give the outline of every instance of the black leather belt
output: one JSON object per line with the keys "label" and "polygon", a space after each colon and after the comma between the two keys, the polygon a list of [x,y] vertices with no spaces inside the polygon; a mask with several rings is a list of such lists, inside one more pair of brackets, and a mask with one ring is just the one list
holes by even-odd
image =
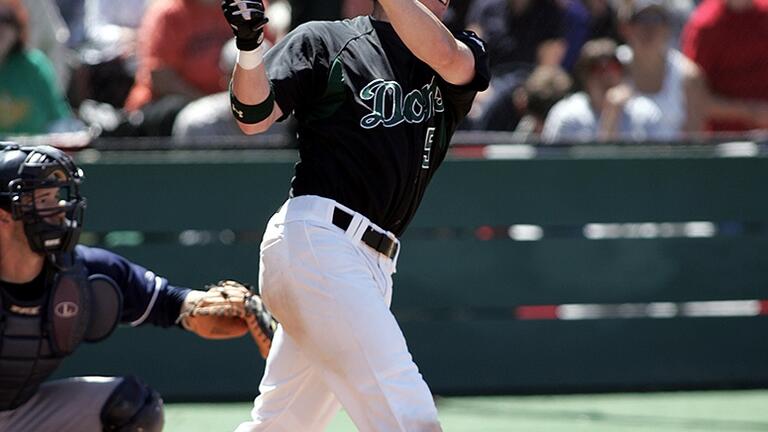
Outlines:
{"label": "black leather belt", "polygon": [[[386,235],[375,230],[369,225],[365,230],[361,240],[370,247],[390,258],[394,258],[398,250],[398,243]],[[353,215],[337,207],[333,210],[332,223],[346,232],[352,221]]]}

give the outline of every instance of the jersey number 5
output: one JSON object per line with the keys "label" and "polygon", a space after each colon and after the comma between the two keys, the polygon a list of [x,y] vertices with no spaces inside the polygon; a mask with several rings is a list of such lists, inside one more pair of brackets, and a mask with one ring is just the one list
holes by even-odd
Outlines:
{"label": "jersey number 5", "polygon": [[435,128],[430,126],[427,130],[425,140],[423,154],[423,159],[421,167],[424,169],[428,169],[430,166],[431,151],[433,143]]}

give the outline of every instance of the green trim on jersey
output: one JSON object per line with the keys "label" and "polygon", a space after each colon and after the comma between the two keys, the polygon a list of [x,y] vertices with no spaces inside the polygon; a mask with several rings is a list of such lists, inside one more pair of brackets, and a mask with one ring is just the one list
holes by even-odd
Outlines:
{"label": "green trim on jersey", "polygon": [[313,121],[325,119],[333,115],[345,102],[347,95],[347,90],[345,84],[345,79],[343,69],[343,64],[340,57],[336,57],[333,62],[330,69],[326,90],[319,100],[316,108],[307,116],[307,121]]}
{"label": "green trim on jersey", "polygon": [[364,215],[382,228],[400,236],[412,218],[424,194],[425,188],[445,157],[451,135],[471,107],[476,92],[488,86],[483,47],[466,35],[456,35],[471,49],[476,60],[476,80],[465,86],[456,86],[446,82],[429,66],[413,55],[390,24],[367,17],[359,17],[350,20],[306,23],[297,27],[266,54],[265,63],[269,77],[275,88],[276,99],[283,112],[295,114],[299,157],[291,184],[291,196],[314,195],[332,199]]}

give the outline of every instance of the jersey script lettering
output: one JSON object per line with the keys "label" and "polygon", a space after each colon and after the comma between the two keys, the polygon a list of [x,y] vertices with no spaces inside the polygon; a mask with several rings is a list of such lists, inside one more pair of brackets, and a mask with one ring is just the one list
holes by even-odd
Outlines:
{"label": "jersey script lettering", "polygon": [[441,92],[433,80],[419,89],[413,90],[404,97],[402,88],[398,82],[377,79],[372,81],[361,90],[360,97],[366,101],[372,101],[372,106],[367,106],[372,112],[361,119],[360,126],[366,129],[371,129],[381,125],[385,127],[393,127],[403,122],[412,123],[421,123],[433,117],[436,112],[444,112],[444,107]]}

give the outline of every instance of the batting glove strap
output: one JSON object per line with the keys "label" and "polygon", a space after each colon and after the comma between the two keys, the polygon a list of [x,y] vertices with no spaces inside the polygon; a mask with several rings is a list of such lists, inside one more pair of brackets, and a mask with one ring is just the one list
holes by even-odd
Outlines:
{"label": "batting glove strap", "polygon": [[231,109],[237,121],[246,124],[257,124],[268,118],[272,113],[274,109],[274,101],[275,99],[274,92],[271,86],[268,97],[261,103],[254,105],[247,105],[238,100],[232,90],[232,84],[230,80],[229,90],[231,105]]}

